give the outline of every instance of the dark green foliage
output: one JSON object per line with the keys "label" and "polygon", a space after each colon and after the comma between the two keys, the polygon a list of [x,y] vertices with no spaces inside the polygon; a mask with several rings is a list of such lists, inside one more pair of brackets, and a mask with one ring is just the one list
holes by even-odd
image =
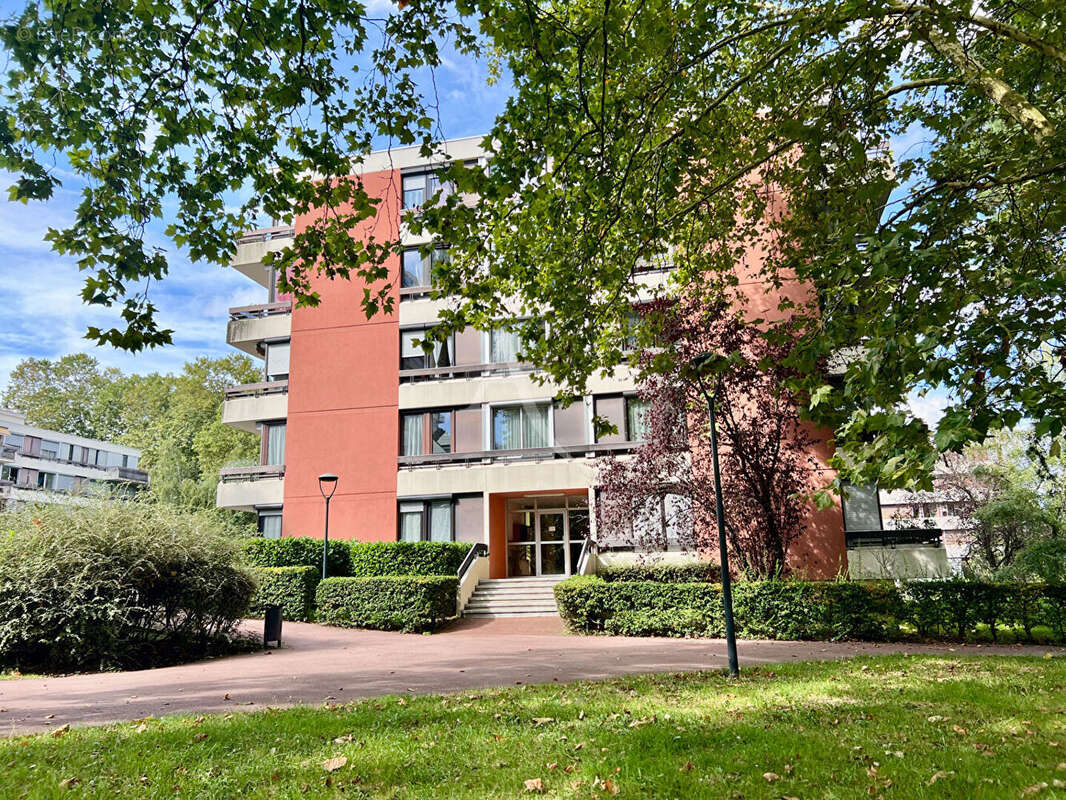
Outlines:
{"label": "dark green foliage", "polygon": [[350,542],[351,566],[349,574],[358,577],[367,577],[389,575],[440,575],[455,576],[472,544],[456,542]]}
{"label": "dark green foliage", "polygon": [[[257,567],[294,567],[299,566],[314,567],[321,571],[323,540],[306,537],[286,537],[277,539],[250,538],[241,541],[241,547],[247,565]],[[329,541],[327,572],[330,576],[351,576],[351,562],[348,542],[342,541]]]}
{"label": "dark green foliage", "polygon": [[257,588],[249,610],[250,616],[264,616],[266,606],[272,605],[280,606],[283,620],[308,621],[312,618],[316,589],[320,580],[320,572],[318,568],[309,566],[287,566],[283,567],[257,567],[250,570],[256,579]]}
{"label": "dark green foliage", "polygon": [[457,576],[380,576],[367,577],[329,578],[319,584],[316,595],[317,620],[323,623],[347,627],[414,632],[434,629],[447,619],[456,615],[458,580]]}
{"label": "dark green foliage", "polygon": [[599,576],[609,582],[631,581],[680,582],[720,582],[720,568],[718,564],[695,561],[679,563],[655,563],[608,566],[599,570]]}
{"label": "dark green foliage", "polygon": [[43,505],[0,518],[0,664],[44,672],[148,667],[196,658],[233,648],[237,623],[246,612],[255,587],[252,577],[241,567],[239,553],[232,540],[219,530],[217,518],[212,514],[180,512],[165,505],[136,502],[89,502],[78,506]]}
{"label": "dark green foliage", "polygon": [[[906,582],[901,588],[890,582],[814,582],[808,581],[744,581],[734,585],[734,609],[738,635],[747,638],[815,640],[846,639],[880,641],[899,639],[913,632],[921,639],[966,639],[974,637],[978,623],[986,625],[995,640],[1003,627],[1018,631],[1028,640],[1035,640],[1035,627],[1046,626],[1059,641],[1066,639],[1066,588],[1054,585],[994,583],[956,580]],[[722,634],[720,585],[703,583],[608,582],[594,575],[567,579],[554,587],[559,612],[570,629],[582,632],[605,632],[623,635],[690,636]]]}

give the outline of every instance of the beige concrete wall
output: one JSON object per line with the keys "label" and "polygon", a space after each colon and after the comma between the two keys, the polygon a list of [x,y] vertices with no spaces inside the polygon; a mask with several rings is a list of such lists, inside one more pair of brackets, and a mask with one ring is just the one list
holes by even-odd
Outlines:
{"label": "beige concrete wall", "polygon": [[256,432],[256,422],[277,419],[283,419],[287,418],[288,402],[288,392],[278,392],[278,393],[256,396],[232,398],[224,401],[222,409],[221,422],[227,425],[251,432]]}
{"label": "beige concrete wall", "polygon": [[255,357],[262,357],[257,348],[258,343],[264,340],[285,338],[291,335],[292,314],[274,314],[261,318],[229,320],[227,327],[227,343]]}
{"label": "beige concrete wall", "polygon": [[595,478],[595,463],[593,459],[568,458],[527,461],[399,470],[397,478],[397,493],[400,498],[441,494],[482,492],[486,495],[500,493],[531,493],[565,490],[592,486]]}
{"label": "beige concrete wall", "polygon": [[951,575],[946,549],[943,547],[915,546],[898,546],[894,548],[870,547],[853,548],[847,551],[849,576],[853,579],[890,579],[945,578]]}
{"label": "beige concrete wall", "polygon": [[216,491],[216,507],[235,510],[252,511],[258,506],[281,506],[284,498],[284,478],[265,478],[253,481],[219,481]]}
{"label": "beige concrete wall", "polygon": [[671,551],[654,553],[618,552],[599,552],[596,558],[596,568],[611,566],[629,566],[633,565],[662,563],[671,564],[683,564],[694,563],[698,561],[691,553],[679,551]]}
{"label": "beige concrete wall", "polygon": [[478,557],[463,577],[458,588],[457,605],[457,614],[461,615],[480,581],[489,578],[489,566],[490,560],[487,556]]}

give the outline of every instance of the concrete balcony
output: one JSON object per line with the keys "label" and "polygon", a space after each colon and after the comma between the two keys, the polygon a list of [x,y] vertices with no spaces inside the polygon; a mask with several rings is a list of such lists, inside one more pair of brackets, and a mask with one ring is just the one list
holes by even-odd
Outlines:
{"label": "concrete balcony", "polygon": [[288,380],[227,387],[221,415],[221,423],[253,433],[257,432],[256,424],[265,421],[286,419],[287,413]]}
{"label": "concrete balcony", "polygon": [[220,478],[216,492],[216,507],[245,511],[253,511],[259,507],[275,507],[283,505],[284,493],[284,466],[255,466],[249,467],[223,468],[220,472]]}
{"label": "concrete balcony", "polygon": [[227,327],[227,343],[253,356],[261,356],[259,349],[260,343],[267,340],[288,338],[291,332],[292,306],[291,300],[273,303],[236,307],[229,309],[230,320]]}
{"label": "concrete balcony", "polygon": [[266,288],[271,287],[271,270],[263,264],[263,258],[267,253],[279,250],[290,244],[295,230],[290,226],[277,226],[247,232],[238,237],[236,251],[229,265]]}

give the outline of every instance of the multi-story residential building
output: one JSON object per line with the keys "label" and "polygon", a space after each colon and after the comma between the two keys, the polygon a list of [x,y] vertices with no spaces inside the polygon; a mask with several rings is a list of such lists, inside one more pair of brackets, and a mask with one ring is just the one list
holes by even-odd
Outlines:
{"label": "multi-story residential building", "polygon": [[[519,362],[520,344],[508,330],[464,330],[426,354],[418,344],[448,301],[429,298],[430,267],[446,253],[441,247],[425,258],[418,249],[432,244],[405,231],[401,218],[442,188],[437,173],[444,162],[483,160],[478,137],[445,142],[441,159],[427,160],[413,147],[369,155],[359,175],[370,193],[382,198],[374,228],[377,240],[400,235],[404,253],[390,264],[396,312],[366,320],[359,305],[365,287],[357,281],[312,279],[322,304],[296,308],[275,290],[276,277],[261,259],[311,222],[311,217],[296,218],[294,226],[253,231],[240,239],[232,266],[263,286],[265,304],[231,309],[228,343],[264,359],[264,381],[227,390],[222,422],[262,435],[260,466],[223,470],[216,500],[221,507],[257,512],[265,536],[322,536],[325,510],[317,476],[328,472],[340,476],[330,513],[330,535],[363,540],[461,540],[486,545],[485,578],[562,575],[590,568],[582,555],[586,542],[596,536],[596,458],[632,449],[642,436],[641,409],[633,376],[626,366],[590,382],[586,395],[566,406],[553,402],[555,388],[535,382],[530,366]],[[810,576],[832,577],[847,566],[846,543],[841,508],[811,512],[810,534],[792,550]],[[750,295],[762,314],[778,303],[752,278]],[[613,421],[617,434],[596,436],[594,415]],[[811,455],[827,476],[828,447],[823,439]],[[652,270],[640,277],[650,291],[666,277]]]}
{"label": "multi-story residential building", "polygon": [[0,508],[14,510],[23,503],[40,502],[65,502],[72,498],[103,490],[125,494],[132,494],[148,485],[148,474],[138,468],[140,451],[130,447],[26,425],[24,414],[0,407]]}

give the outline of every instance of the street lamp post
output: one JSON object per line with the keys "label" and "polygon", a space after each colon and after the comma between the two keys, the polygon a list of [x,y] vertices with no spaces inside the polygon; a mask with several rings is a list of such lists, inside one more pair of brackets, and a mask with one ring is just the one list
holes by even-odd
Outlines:
{"label": "street lamp post", "polygon": [[338,482],[338,476],[334,474],[326,473],[318,477],[320,492],[325,500],[325,520],[324,535],[322,557],[322,579],[327,578],[327,563],[329,539],[328,540],[329,522],[329,510],[330,500],[336,490]]}
{"label": "street lamp post", "polygon": [[713,473],[721,571],[723,613],[730,677],[739,676],[739,666],[735,633],[731,585],[724,515],[724,507],[717,442],[715,392],[709,392],[703,379],[703,374],[708,366],[715,357],[710,354],[704,354],[692,360],[690,366],[693,367],[708,408]]}

